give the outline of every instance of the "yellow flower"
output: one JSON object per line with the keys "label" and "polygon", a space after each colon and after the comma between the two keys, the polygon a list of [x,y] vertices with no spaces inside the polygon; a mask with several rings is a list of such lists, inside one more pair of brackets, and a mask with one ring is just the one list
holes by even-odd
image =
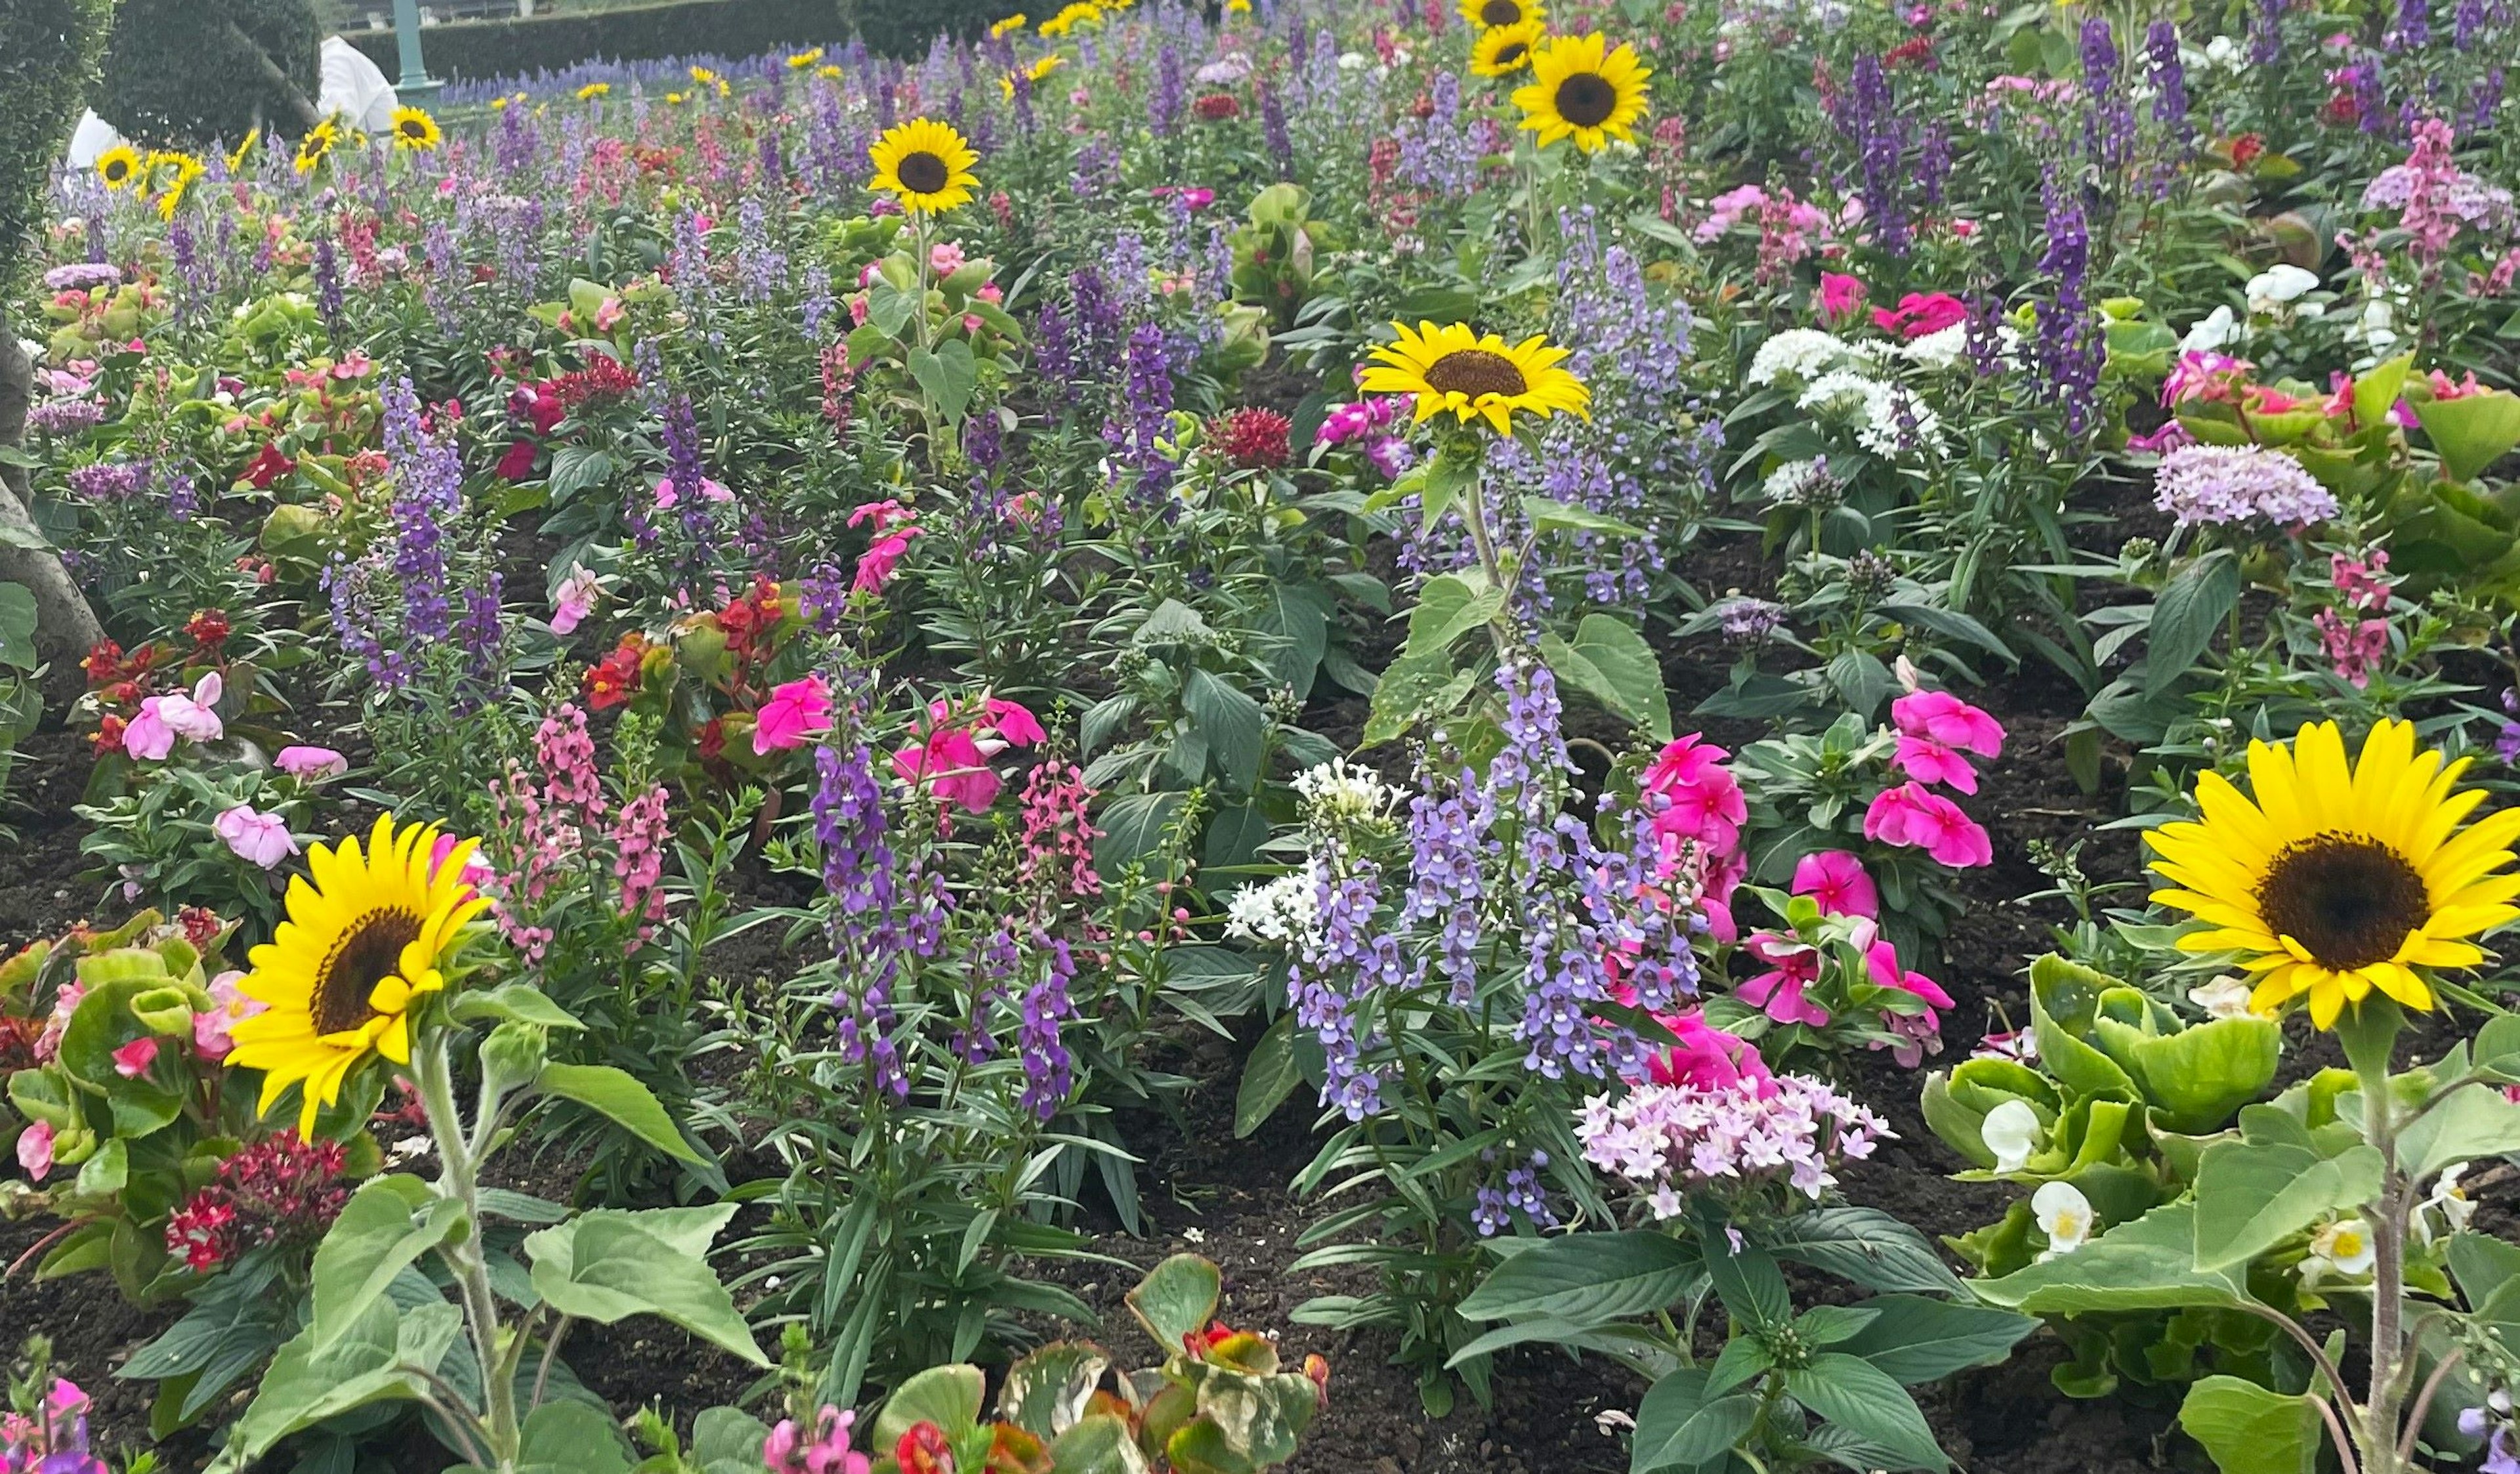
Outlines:
{"label": "yellow flower", "polygon": [[1018,12],[994,22],[988,29],[988,36],[992,39],[999,39],[1023,28],[1028,22],[1028,18],[1025,14]]}
{"label": "yellow flower", "polygon": [[156,202],[162,219],[172,221],[193,180],[204,172],[204,164],[195,156],[177,152],[169,152],[153,156],[149,163],[154,187],[156,174],[161,167],[171,171],[171,178],[163,184]]}
{"label": "yellow flower", "polygon": [[258,126],[250,129],[234,152],[227,155],[225,160],[228,171],[232,175],[242,172],[246,161],[252,154],[261,141],[261,131]]}
{"label": "yellow flower", "polygon": [[1561,412],[1588,419],[1589,389],[1571,373],[1557,366],[1569,353],[1536,335],[1510,347],[1497,335],[1480,335],[1467,325],[1421,322],[1417,331],[1395,322],[1396,341],[1374,349],[1360,383],[1365,392],[1413,394],[1417,423],[1448,410],[1463,423],[1482,418],[1500,433],[1510,433],[1512,414],[1519,410],[1545,419]]}
{"label": "yellow flower", "polygon": [[670,106],[676,106],[682,104],[686,99],[686,94],[679,92],[667,92],[664,97],[664,102]]}
{"label": "yellow flower", "polygon": [[1513,91],[1511,100],[1525,114],[1520,128],[1538,133],[1537,146],[1545,148],[1569,137],[1586,155],[1601,151],[1610,139],[1632,140],[1632,128],[1645,112],[1645,79],[1651,74],[1626,43],[1608,51],[1604,37],[1598,33],[1581,36],[1562,36],[1542,43],[1533,53],[1533,81]]}
{"label": "yellow flower", "polygon": [[787,65],[790,69],[799,70],[808,69],[820,62],[825,54],[824,49],[820,47],[789,55],[787,59]]}
{"label": "yellow flower", "polygon": [[1523,69],[1530,65],[1533,50],[1546,39],[1545,23],[1537,20],[1528,20],[1510,24],[1489,27],[1473,41],[1469,66],[1474,74],[1489,77],[1505,76]]}
{"label": "yellow flower", "polygon": [[1250,14],[1253,8],[1250,0],[1227,0],[1223,8],[1225,14]]}
{"label": "yellow flower", "polygon": [[476,842],[467,839],[436,856],[440,831],[426,824],[397,828],[390,814],[379,820],[363,852],[356,837],[309,849],[308,876],[292,877],[287,895],[287,916],[270,942],[253,948],[241,991],[267,1008],[230,1028],[236,1047],[227,1063],[265,1071],[259,1108],[267,1113],[292,1083],[304,1085],[298,1130],[311,1136],[319,1109],[338,1099],[345,1077],[374,1053],[401,1065],[411,1061],[413,1010],[446,982],[441,966],[463,927],[489,905],[463,877]]}
{"label": "yellow flower", "polygon": [[1089,28],[1098,27],[1104,16],[1104,8],[1091,0],[1077,0],[1066,5],[1052,18],[1041,22],[1037,32],[1046,39],[1065,36],[1080,24]]}
{"label": "yellow flower", "polygon": [[301,137],[293,165],[295,172],[301,175],[310,173],[323,162],[338,140],[340,132],[335,119],[329,117]]}
{"label": "yellow flower", "polygon": [[511,99],[505,96],[490,100],[488,107],[495,112],[503,111],[510,105]]}
{"label": "yellow flower", "polygon": [[[1065,64],[1065,56],[1054,52],[1046,55],[1024,69],[1020,72],[1036,87]],[[1014,72],[1001,77],[1002,94],[1009,99],[1014,95]]]}
{"label": "yellow flower", "polygon": [[1490,28],[1513,25],[1545,19],[1544,0],[1462,0],[1461,13],[1471,25]]}
{"label": "yellow flower", "polygon": [[428,113],[417,107],[401,107],[393,110],[391,125],[395,149],[405,151],[428,151],[436,149],[443,139],[442,129]]}
{"label": "yellow flower", "polygon": [[589,101],[608,96],[610,90],[608,82],[598,81],[589,83],[577,90],[576,96],[581,101]]}
{"label": "yellow flower", "polygon": [[718,74],[708,68],[695,65],[687,68],[692,81],[702,86],[712,86],[721,80]]}
{"label": "yellow flower", "polygon": [[102,153],[95,161],[95,168],[101,180],[110,191],[119,191],[144,172],[144,161],[136,150],[126,144],[120,144]]}
{"label": "yellow flower", "polygon": [[839,79],[843,74],[843,70],[840,67],[831,64],[826,64],[816,68],[816,75],[821,78],[828,79]]}
{"label": "yellow flower", "polygon": [[899,124],[882,135],[870,150],[876,172],[870,188],[894,194],[906,212],[934,213],[968,202],[977,181],[969,170],[979,157],[953,126],[922,117]]}
{"label": "yellow flower", "polygon": [[2239,954],[2239,967],[2258,976],[2249,1001],[2254,1011],[2270,1015],[2306,994],[2315,1026],[2332,1028],[2348,1003],[2360,1005],[2374,989],[2413,1009],[2433,1007],[2432,989],[2415,969],[2475,967],[2486,954],[2470,940],[2519,917],[2520,874],[2509,870],[2520,835],[2520,808],[2500,810],[2461,830],[2458,826],[2486,797],[2484,789],[2452,790],[2470,759],[2446,762],[2440,750],[2417,750],[2412,724],[2384,720],[2371,732],[2351,767],[2335,723],[2304,724],[2290,746],[2252,740],[2246,755],[2252,797],[2211,771],[2196,782],[2200,821],[2167,824],[2147,833],[2152,870],[2169,884],[2151,897],[2206,924],[2177,941],[2183,952]]}

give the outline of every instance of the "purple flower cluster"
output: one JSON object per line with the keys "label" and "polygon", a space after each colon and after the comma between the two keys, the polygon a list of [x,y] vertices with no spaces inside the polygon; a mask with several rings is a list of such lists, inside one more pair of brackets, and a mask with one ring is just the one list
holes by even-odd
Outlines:
{"label": "purple flower cluster", "polygon": [[1299,1025],[1313,1032],[1325,1050],[1328,1068],[1321,1102],[1339,1107],[1352,1122],[1381,1111],[1382,1073],[1364,1056],[1383,1044],[1383,1038],[1367,1013],[1384,987],[1414,985],[1417,973],[1403,956],[1396,928],[1376,923],[1381,901],[1380,871],[1372,862],[1352,861],[1349,873],[1340,874],[1328,859],[1317,857],[1313,866],[1319,923],[1289,966],[1288,984]]}
{"label": "purple flower cluster", "polygon": [[[1550,1205],[1540,1176],[1552,1162],[1546,1150],[1534,1149],[1526,1160],[1505,1172],[1502,1188],[1491,1182],[1476,1186],[1471,1214],[1472,1225],[1481,1237],[1493,1237],[1512,1227],[1512,1215],[1519,1211],[1536,1229],[1558,1228],[1561,1220]],[[1493,1163],[1497,1155],[1491,1150],[1484,1159]]]}
{"label": "purple flower cluster", "polygon": [[1814,1200],[1836,1184],[1833,1165],[1869,1156],[1878,1139],[1897,1138],[1880,1116],[1819,1080],[1786,1074],[1769,1079],[1743,1078],[1725,1086],[1643,1085],[1615,1099],[1607,1094],[1590,1096],[1578,1113],[1575,1131],[1588,1163],[1639,1184],[1655,1219],[1678,1217],[1684,1190],[1719,1187],[1732,1191],[1778,1182]]}
{"label": "purple flower cluster", "polygon": [[2187,445],[2169,451],[2156,471],[2156,506],[2172,514],[2181,525],[2236,523],[2257,515],[2284,527],[2299,527],[2332,518],[2339,511],[2336,498],[2296,460],[2282,452],[2257,446]]}
{"label": "purple flower cluster", "polygon": [[1120,412],[1104,424],[1103,437],[1113,448],[1115,470],[1135,473],[1132,495],[1144,503],[1160,503],[1168,514],[1176,510],[1166,498],[1174,466],[1159,442],[1170,434],[1173,389],[1163,330],[1152,321],[1141,324],[1130,335],[1125,356],[1125,372]]}
{"label": "purple flower cluster", "polygon": [[403,596],[403,633],[406,638],[430,642],[445,638],[452,620],[444,532],[463,513],[462,464],[452,436],[430,433],[422,424],[419,401],[409,378],[398,378],[383,395],[383,436],[386,455],[396,476],[392,505],[392,567]]}
{"label": "purple flower cluster", "polygon": [[1858,146],[1862,196],[1868,218],[1882,247],[1895,255],[1904,255],[1909,247],[1910,234],[1902,188],[1901,156],[1906,143],[1905,121],[1900,115],[1892,86],[1878,57],[1868,53],[1859,57],[1853,67],[1851,94],[1844,124]]}
{"label": "purple flower cluster", "polygon": [[118,268],[109,263],[97,262],[71,262],[52,268],[42,276],[42,285],[47,291],[54,292],[68,290],[86,291],[96,288],[116,286],[122,279]]}
{"label": "purple flower cluster", "polygon": [[2136,127],[2133,108],[2120,72],[2121,58],[2109,21],[2095,17],[2085,21],[2081,32],[2081,57],[2084,73],[2084,136],[2087,155],[2106,172],[2122,171],[2131,156]]}
{"label": "purple flower cluster", "polygon": [[1035,932],[1034,944],[1046,952],[1046,960],[1021,999],[1017,1045],[1025,1081],[1020,1103],[1042,1122],[1050,1121],[1063,1105],[1074,1081],[1072,1055],[1061,1039],[1060,1022],[1078,1017],[1069,992],[1076,968],[1067,942]]}
{"label": "purple flower cluster", "polygon": [[2177,138],[2186,138],[2189,103],[2176,23],[2167,19],[2153,21],[2146,33],[2146,63],[2153,91],[2152,117]]}
{"label": "purple flower cluster", "polygon": [[838,903],[829,921],[833,945],[845,972],[861,980],[855,993],[844,989],[832,999],[841,1015],[836,1027],[844,1058],[853,1063],[871,1061],[877,1084],[899,1099],[907,1096],[908,1081],[891,1032],[899,1019],[891,999],[899,968],[895,916],[901,898],[873,754],[862,741],[845,747],[826,743],[816,749],[817,784],[809,808],[821,852],[826,892]]}
{"label": "purple flower cluster", "polygon": [[111,502],[130,500],[145,491],[154,470],[154,463],[144,461],[131,463],[99,463],[74,469],[67,475],[72,493],[90,502]]}
{"label": "purple flower cluster", "polygon": [[2053,278],[2053,299],[2040,305],[2035,358],[2041,373],[2043,395],[2062,407],[2067,430],[2079,435],[2097,423],[2097,392],[2106,350],[2087,295],[2091,237],[2077,192],[2051,173],[2044,187],[2047,244],[2039,268]]}
{"label": "purple flower cluster", "polygon": [[1441,799],[1424,792],[1411,799],[1409,833],[1412,848],[1411,880],[1397,921],[1404,930],[1437,920],[1436,967],[1451,983],[1450,1002],[1464,1008],[1475,1002],[1477,951],[1482,937],[1483,865],[1499,846],[1489,835],[1496,815],[1487,793],[1467,770],[1461,772],[1454,793]]}

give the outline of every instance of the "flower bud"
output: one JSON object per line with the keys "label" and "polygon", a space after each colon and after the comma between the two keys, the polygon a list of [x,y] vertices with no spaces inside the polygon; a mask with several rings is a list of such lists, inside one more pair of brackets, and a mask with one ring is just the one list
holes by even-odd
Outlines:
{"label": "flower bud", "polygon": [[546,1058],[548,1030],[545,1026],[512,1019],[497,1026],[481,1046],[480,1054],[489,1088],[494,1092],[503,1092],[532,1082],[539,1074]]}

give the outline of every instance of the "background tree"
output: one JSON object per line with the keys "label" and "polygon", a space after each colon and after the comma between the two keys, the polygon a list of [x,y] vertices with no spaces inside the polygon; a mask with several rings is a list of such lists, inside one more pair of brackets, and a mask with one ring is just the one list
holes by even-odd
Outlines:
{"label": "background tree", "polygon": [[32,364],[7,312],[22,284],[50,171],[63,153],[97,61],[112,8],[112,0],[7,0],[0,4],[0,581],[26,586],[37,602],[37,651],[48,664],[43,688],[48,708],[64,706],[85,688],[79,661],[102,634],[96,615],[62,562],[41,537],[27,510],[28,479],[20,450],[31,398]]}
{"label": "background tree", "polygon": [[292,134],[318,122],[319,52],[322,30],[310,0],[122,0],[113,19],[95,106],[100,114],[129,136],[158,143],[233,144],[256,125]]}

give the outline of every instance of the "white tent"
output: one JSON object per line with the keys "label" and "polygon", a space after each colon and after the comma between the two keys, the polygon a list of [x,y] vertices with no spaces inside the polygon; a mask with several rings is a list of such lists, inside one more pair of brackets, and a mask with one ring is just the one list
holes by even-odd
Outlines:
{"label": "white tent", "polygon": [[123,136],[90,109],[83,112],[70,141],[66,161],[70,169],[85,169],[93,167],[99,156],[123,142]]}
{"label": "white tent", "polygon": [[317,103],[318,111],[327,114],[338,112],[355,128],[376,134],[388,130],[398,100],[396,91],[374,62],[338,35],[326,37],[320,48],[321,88]]}

